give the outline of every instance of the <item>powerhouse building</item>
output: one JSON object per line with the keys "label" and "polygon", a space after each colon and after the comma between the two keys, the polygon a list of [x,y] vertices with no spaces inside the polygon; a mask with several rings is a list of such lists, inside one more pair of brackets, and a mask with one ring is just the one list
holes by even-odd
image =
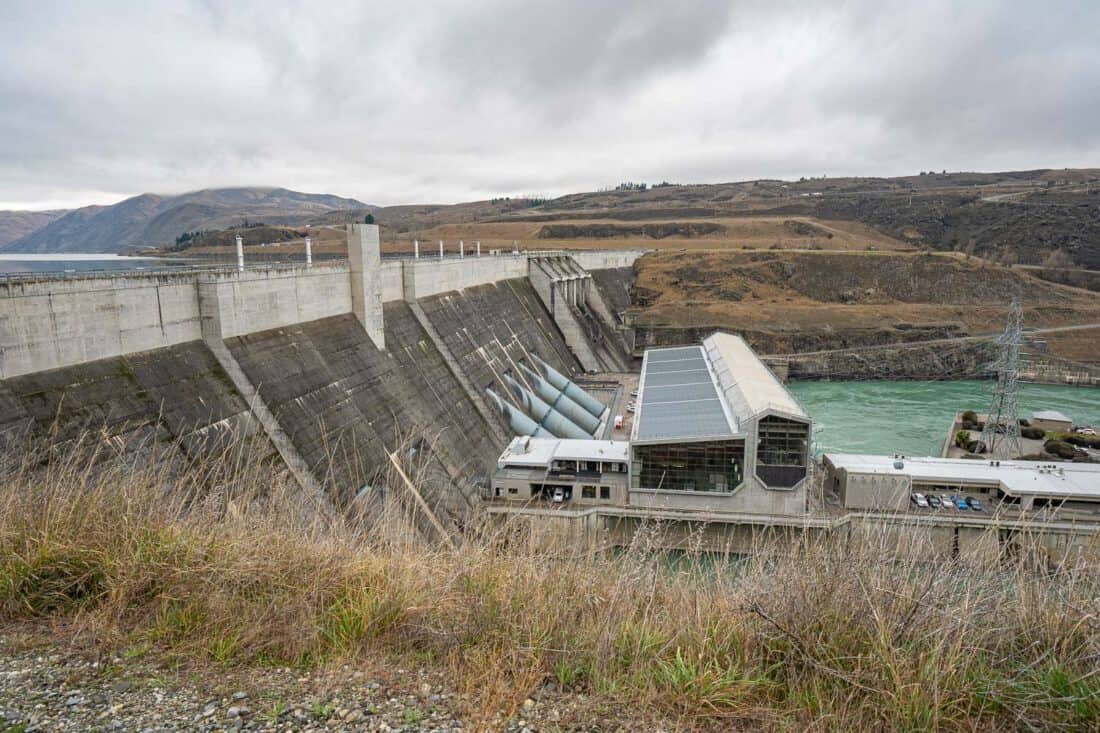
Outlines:
{"label": "powerhouse building", "polygon": [[806,493],[812,424],[809,416],[789,391],[739,336],[719,332],[692,346],[648,349],[644,354],[630,442],[583,440],[579,430],[565,438],[553,437],[544,425],[515,420],[512,425],[527,434],[513,441],[499,458],[492,484],[492,497],[525,501],[545,499],[556,502],[609,503],[645,508],[797,515],[806,511]]}

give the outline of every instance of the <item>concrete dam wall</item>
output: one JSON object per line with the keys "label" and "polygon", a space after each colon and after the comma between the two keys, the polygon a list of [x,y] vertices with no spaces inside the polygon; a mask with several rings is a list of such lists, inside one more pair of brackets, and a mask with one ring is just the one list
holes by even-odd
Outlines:
{"label": "concrete dam wall", "polygon": [[0,380],[0,448],[12,446],[25,436],[36,443],[70,444],[92,430],[108,452],[128,453],[150,451],[155,443],[185,459],[201,459],[209,450],[220,450],[242,436],[253,436],[265,456],[274,457],[275,451],[254,418],[246,401],[238,394],[217,360],[201,340],[183,344]]}
{"label": "concrete dam wall", "polygon": [[[581,360],[530,279],[529,256],[380,260],[376,226],[351,225],[348,232],[350,261],[311,266],[276,266],[208,272],[132,274],[16,280],[0,283],[0,440],[64,443],[83,435],[124,454],[169,444],[176,460],[191,461],[250,436],[250,448],[288,468],[303,488],[337,507],[383,487],[392,451],[417,468],[417,485],[431,503],[458,521],[473,505],[478,489],[510,435],[506,419],[484,399],[486,387],[501,392],[537,357],[567,375],[581,370]],[[641,252],[588,252],[569,261],[576,272],[628,269]],[[619,303],[621,293],[604,293],[593,277],[592,297]],[[612,333],[618,324],[600,323]]]}

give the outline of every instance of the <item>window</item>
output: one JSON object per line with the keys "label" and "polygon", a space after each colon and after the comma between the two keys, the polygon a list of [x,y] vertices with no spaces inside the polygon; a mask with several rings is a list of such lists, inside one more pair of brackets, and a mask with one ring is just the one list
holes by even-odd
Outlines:
{"label": "window", "polygon": [[606,500],[610,499],[610,487],[605,486],[601,486],[599,489],[600,495],[600,499]]}
{"label": "window", "polygon": [[512,495],[514,495],[518,494],[518,488],[514,487],[509,487],[508,489],[508,493]]}
{"label": "window", "polygon": [[596,499],[596,487],[587,485],[582,487],[582,498],[587,499]]}
{"label": "window", "polygon": [[807,456],[809,428],[808,423],[772,416],[767,416],[759,421],[757,433],[757,475],[768,486],[785,488],[794,486],[805,477]]}
{"label": "window", "polygon": [[634,446],[634,471],[631,485],[635,488],[676,491],[731,492],[742,483],[744,463],[744,441],[711,441],[705,442]]}

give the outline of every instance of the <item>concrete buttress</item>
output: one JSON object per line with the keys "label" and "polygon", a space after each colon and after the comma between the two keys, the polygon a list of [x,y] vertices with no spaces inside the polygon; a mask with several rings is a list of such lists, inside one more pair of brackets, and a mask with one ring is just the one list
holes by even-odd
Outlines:
{"label": "concrete buttress", "polygon": [[352,223],[347,225],[347,241],[350,264],[352,305],[355,315],[379,350],[385,350],[385,338],[382,299],[381,261],[379,227],[377,225]]}

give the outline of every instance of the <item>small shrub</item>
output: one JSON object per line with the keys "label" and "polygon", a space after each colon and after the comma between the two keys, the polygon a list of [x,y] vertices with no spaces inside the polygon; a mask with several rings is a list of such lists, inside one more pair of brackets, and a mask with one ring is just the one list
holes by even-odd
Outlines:
{"label": "small shrub", "polygon": [[965,410],[961,415],[961,421],[964,423],[970,423],[974,424],[978,422],[978,417],[976,413],[972,410]]}
{"label": "small shrub", "polygon": [[1057,440],[1049,440],[1044,443],[1044,451],[1060,458],[1071,459],[1078,455],[1079,450],[1068,442]]}
{"label": "small shrub", "polygon": [[958,430],[955,436],[955,445],[958,447],[965,448],[971,443],[971,433],[967,430]]}
{"label": "small shrub", "polygon": [[1059,439],[1065,442],[1076,446],[1090,448],[1100,448],[1100,436],[1095,436],[1076,434],[1061,434]]}

